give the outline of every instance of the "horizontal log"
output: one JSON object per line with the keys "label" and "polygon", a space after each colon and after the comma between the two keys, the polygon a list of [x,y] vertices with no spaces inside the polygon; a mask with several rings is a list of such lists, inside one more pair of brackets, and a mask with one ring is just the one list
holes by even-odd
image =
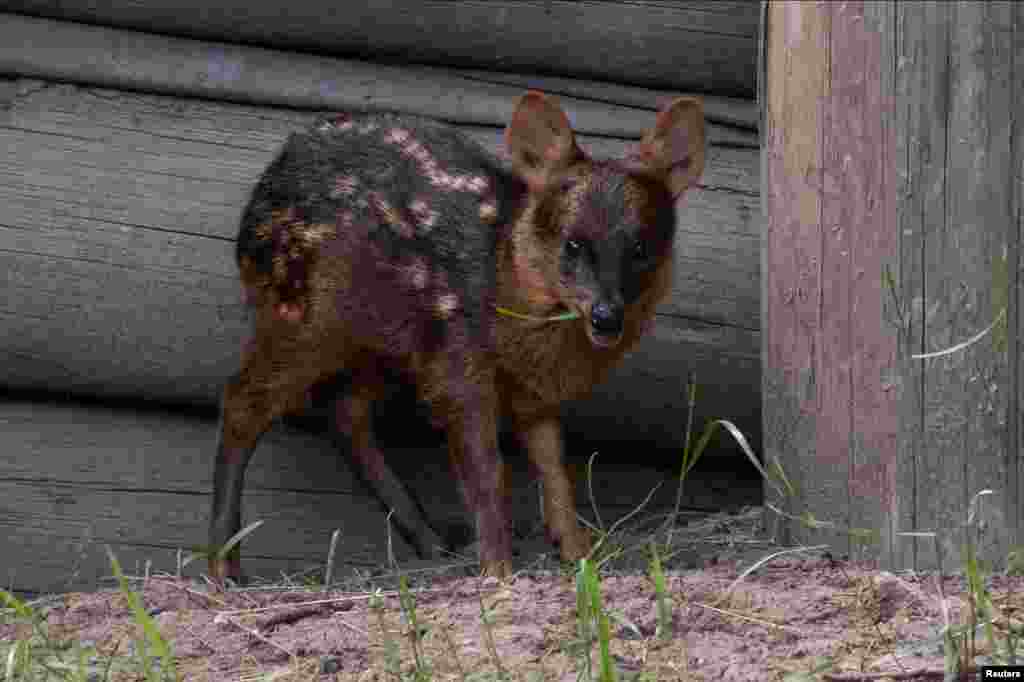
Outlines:
{"label": "horizontal log", "polygon": [[[253,183],[289,132],[307,125],[314,114],[135,94],[34,81],[10,83],[0,114],[0,281],[10,295],[0,309],[0,384],[17,387],[214,405],[224,380],[237,366],[238,350],[247,328],[231,251],[239,217]],[[659,324],[671,328],[690,321],[689,338],[711,355],[688,351],[664,366],[665,393],[651,394],[641,361],[630,372],[638,381],[622,383],[636,397],[629,412],[643,413],[648,398],[684,411],[681,387],[694,358],[720,358],[729,369],[714,379],[724,385],[758,386],[757,369],[745,363],[758,331],[758,161],[755,149],[711,146],[705,180],[681,206],[676,288],[659,315]],[[719,416],[755,409],[757,388],[743,406],[723,393],[706,405]],[[601,155],[622,153],[627,142],[610,138],[582,137],[582,145]],[[465,130],[494,151],[502,134],[496,128],[472,127]],[[718,333],[725,326],[734,336]]]}
{"label": "horizontal log", "polygon": [[[623,361],[608,380],[596,388],[590,397],[566,408],[571,441],[588,454],[597,449],[607,457],[623,456],[626,461],[634,461],[638,442],[646,445],[645,457],[665,462],[677,461],[685,438],[687,376],[692,373],[698,385],[698,397],[693,424],[701,431],[708,419],[726,418],[736,423],[756,451],[760,452],[761,413],[760,392],[756,380],[760,371],[760,334],[755,331],[666,315],[660,316],[654,328]],[[734,454],[742,459],[741,450],[731,439],[723,438],[714,443],[717,457]],[[727,457],[733,467],[742,465]]]}
{"label": "horizontal log", "polygon": [[[5,570],[5,589],[30,595],[37,595],[70,591],[92,591],[100,587],[114,584],[107,546],[113,551],[126,575],[143,576],[148,562],[152,574],[176,572],[179,549],[114,541],[100,543],[93,540],[85,533],[78,537],[63,537],[51,532],[25,531],[5,529],[5,536],[0,542],[0,547],[8,560],[0,559],[0,568]],[[327,555],[326,545],[316,562],[299,559],[282,559],[246,554],[245,570],[256,577],[280,580],[282,574],[294,575],[323,564]],[[183,576],[198,578],[206,569],[205,562],[195,561],[184,568]],[[122,498],[114,502],[131,504],[129,500]],[[191,554],[186,549],[181,556],[187,557]],[[0,482],[0,492],[6,487]]]}
{"label": "horizontal log", "polygon": [[[216,421],[159,409],[112,408],[98,405],[7,399],[0,402],[0,424],[5,446],[0,452],[0,570],[6,584],[20,590],[45,591],[92,585],[110,572],[104,546],[110,543],[128,571],[151,559],[153,571],[175,571],[177,548],[189,549],[205,542]],[[384,564],[387,546],[385,513],[353,477],[347,461],[324,437],[279,425],[262,440],[247,473],[243,521],[265,520],[265,524],[245,541],[246,570],[255,576],[275,577],[280,570],[293,571],[322,566],[332,530],[341,528],[338,571],[342,575],[353,568]],[[386,448],[388,461],[424,503],[426,514],[442,528],[466,522],[446,461],[446,455],[440,448]],[[602,457],[595,468],[594,491],[604,519],[610,523],[628,513],[664,475],[630,460],[628,471],[610,469],[615,460]],[[737,504],[757,502],[759,487],[699,478],[685,490],[685,507],[719,508],[726,498]],[[522,455],[508,456],[513,518],[526,523],[538,522],[537,492]],[[396,557],[405,565],[415,565],[411,551],[397,535],[392,537]],[[651,509],[662,510],[674,502],[674,491],[663,485]],[[589,509],[584,478],[578,476],[577,497],[581,512]],[[198,575],[206,566],[201,561],[188,567],[186,575]]]}
{"label": "horizontal log", "polygon": [[[558,95],[646,109],[659,109],[678,96],[679,92],[652,89],[576,78],[462,69],[448,71],[463,78],[484,82],[499,83],[538,90]],[[704,95],[705,118],[710,122],[750,130],[757,130],[759,126],[759,116],[756,101],[752,99]]]}
{"label": "horizontal log", "polygon": [[[52,542],[79,542],[85,555],[95,553],[104,572],[87,576],[91,582],[110,572],[102,550],[107,545],[145,549],[163,549],[162,557],[173,558],[180,547],[186,554],[205,543],[209,519],[209,497],[204,495],[135,491],[41,482],[25,483],[0,481],[0,494],[15,513],[7,514],[0,524],[4,537],[7,575],[29,569],[32,581],[38,568],[22,548],[29,543],[29,538],[44,538]],[[294,571],[324,563],[332,531],[342,529],[339,544],[341,570],[386,564],[386,513],[373,503],[356,505],[344,496],[280,491],[268,492],[246,491],[244,513],[246,523],[258,519],[266,522],[245,542],[245,557],[292,566]],[[415,554],[393,533],[396,557],[403,561],[415,559]],[[189,566],[189,576],[206,572],[205,560]],[[154,568],[173,572],[177,565],[160,562]],[[73,566],[75,555],[65,555],[64,567]],[[246,567],[248,572],[266,568],[257,563],[255,568]],[[27,587],[38,591],[37,583]]]}
{"label": "horizontal log", "polygon": [[[20,79],[0,82],[0,100],[13,134],[17,133],[28,142],[30,134],[48,134],[54,140],[49,143],[42,137],[30,138],[33,145],[50,145],[56,155],[64,144],[72,151],[97,153],[110,144],[138,169],[162,173],[201,172],[204,179],[236,182],[248,186],[265,162],[265,155],[275,153],[289,133],[308,124],[319,114],[252,106],[225,106],[221,103],[164,97],[149,97],[125,91],[76,87],[57,82]],[[731,136],[709,140],[707,164],[699,188],[732,191],[756,197],[760,191],[757,135],[736,130]],[[582,145],[594,156],[621,156],[630,144],[626,140],[589,134],[575,121],[586,116],[576,113],[573,122]],[[504,153],[502,129],[507,121],[495,118],[493,124],[457,124],[461,129],[494,153]],[[634,128],[635,138],[655,120],[651,111],[635,110],[642,121]],[[515,97],[523,91],[511,88],[504,104],[510,117]],[[211,147],[231,147],[231,164],[222,160],[223,149],[210,154]],[[195,156],[201,157],[202,169],[196,168]],[[571,102],[559,100],[572,113]]]}
{"label": "horizontal log", "polygon": [[[216,422],[167,413],[35,402],[0,402],[0,425],[5,435],[5,447],[0,459],[0,573],[20,590],[44,591],[59,589],[70,579],[75,586],[90,585],[111,572],[104,548],[110,543],[128,568],[152,558],[154,570],[175,571],[178,547],[188,552],[206,542]],[[323,439],[291,429],[276,429],[262,440],[249,470],[244,498],[244,523],[263,519],[264,525],[245,542],[246,567],[254,575],[275,576],[278,570],[294,571],[323,562],[332,530],[342,528],[338,555],[344,568],[380,565],[386,560],[386,512],[353,477],[346,460]],[[396,556],[408,561],[416,556],[399,536],[393,537]],[[195,562],[186,573],[194,576],[205,570],[205,562]]]}
{"label": "horizontal log", "polygon": [[[348,110],[381,109],[429,116],[460,124],[503,126],[509,119],[522,86],[465,77],[445,68],[405,67],[301,55],[265,49],[218,44],[6,14],[0,20],[0,73],[137,91],[316,110]],[[665,93],[634,92],[622,86],[620,100],[646,102],[646,106],[622,105],[578,97],[559,98],[578,131],[589,134],[638,139],[654,122],[649,110],[665,100]],[[712,124],[708,132],[711,143],[757,146],[756,136],[735,127]],[[715,106],[715,110],[737,106],[733,100]]]}
{"label": "horizontal log", "polygon": [[636,0],[626,3],[608,0],[524,2],[519,0],[464,0],[457,3],[439,0],[404,5],[380,0],[346,5],[343,10],[321,0],[298,0],[255,3],[233,0],[212,4],[163,0],[114,0],[102,3],[49,0],[3,0],[0,9],[93,24],[102,24],[151,32],[364,58],[589,78],[661,88],[689,90],[752,98],[755,90],[758,3],[739,0],[692,1]]}

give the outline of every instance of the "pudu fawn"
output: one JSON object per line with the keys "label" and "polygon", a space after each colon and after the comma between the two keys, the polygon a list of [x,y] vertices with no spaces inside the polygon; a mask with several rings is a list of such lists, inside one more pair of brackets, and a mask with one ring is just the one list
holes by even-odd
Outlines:
{"label": "pudu fawn", "polygon": [[[466,504],[476,520],[482,573],[505,578],[510,571],[511,537],[498,436],[499,425],[515,432],[542,478],[545,519],[564,560],[575,560],[589,551],[589,539],[576,522],[573,491],[563,461],[560,406],[587,394],[637,341],[670,287],[677,200],[702,175],[705,148],[702,104],[698,98],[679,98],[663,109],[639,144],[624,159],[592,160],[578,147],[566,115],[554,101],[535,91],[521,97],[504,135],[510,162],[498,159],[451,127],[420,118],[386,114],[337,115],[291,137],[257,183],[242,220],[236,253],[246,298],[254,308],[253,333],[243,351],[242,368],[224,387],[210,530],[211,547],[221,547],[240,527],[244,472],[259,439],[276,417],[301,407],[311,386],[342,372],[350,377],[350,388],[334,402],[335,425],[351,442],[352,456],[381,500],[395,511],[396,524],[422,554],[435,557],[441,543],[375,445],[370,406],[395,370],[414,383],[438,426],[445,427],[451,462]],[[238,550],[210,561],[210,575],[219,580],[241,576]]]}

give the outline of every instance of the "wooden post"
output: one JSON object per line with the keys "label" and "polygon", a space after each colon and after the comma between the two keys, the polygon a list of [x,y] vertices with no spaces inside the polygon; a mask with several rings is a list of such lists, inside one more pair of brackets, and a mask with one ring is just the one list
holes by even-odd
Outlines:
{"label": "wooden post", "polygon": [[[767,216],[762,273],[765,455],[770,466],[776,460],[794,485],[795,495],[768,494],[769,501],[789,514],[781,524],[782,540],[830,544],[833,550],[896,568],[950,568],[959,562],[965,522],[976,494],[989,488],[974,521],[984,521],[980,550],[997,565],[1024,536],[1020,411],[1020,253],[1024,110],[1024,8],[1016,2],[771,2],[764,13],[763,103],[765,120],[763,194]],[[975,344],[940,357],[918,358],[970,339],[997,323]],[[939,543],[903,533],[936,531]]]}

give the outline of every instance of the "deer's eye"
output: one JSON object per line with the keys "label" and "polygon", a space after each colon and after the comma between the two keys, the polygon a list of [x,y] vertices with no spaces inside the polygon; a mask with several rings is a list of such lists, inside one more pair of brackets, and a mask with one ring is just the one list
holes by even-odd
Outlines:
{"label": "deer's eye", "polygon": [[582,250],[582,245],[579,240],[571,239],[565,243],[565,252],[568,257],[573,259],[579,256]]}
{"label": "deer's eye", "polygon": [[633,255],[636,260],[645,260],[648,256],[649,253],[647,245],[645,241],[641,240],[635,243],[633,250]]}

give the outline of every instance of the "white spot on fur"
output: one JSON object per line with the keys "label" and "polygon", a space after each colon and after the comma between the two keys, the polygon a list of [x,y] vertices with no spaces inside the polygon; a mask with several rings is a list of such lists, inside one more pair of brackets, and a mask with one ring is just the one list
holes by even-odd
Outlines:
{"label": "white spot on fur", "polygon": [[442,318],[448,319],[457,308],[459,303],[458,298],[455,294],[444,294],[437,299],[436,306],[437,312]]}
{"label": "white spot on fur", "polygon": [[392,128],[384,138],[386,142],[394,144],[404,144],[411,136],[408,130],[401,128]]}
{"label": "white spot on fur", "polygon": [[424,289],[428,282],[428,271],[425,263],[421,260],[417,259],[406,271],[406,277],[411,286],[418,290]]}
{"label": "white spot on fur", "polygon": [[348,175],[336,177],[335,186],[331,193],[331,198],[336,198],[340,196],[350,196],[355,193],[358,183],[358,179],[354,176]]}
{"label": "white spot on fur", "polygon": [[479,215],[480,219],[486,222],[493,222],[497,217],[497,207],[492,201],[485,201],[480,204],[479,211]]}
{"label": "white spot on fur", "polygon": [[418,199],[411,202],[409,207],[411,212],[415,215],[422,230],[426,231],[432,228],[435,224],[438,217],[438,212],[430,208],[424,199]]}
{"label": "white spot on fur", "polygon": [[466,191],[482,194],[488,190],[489,183],[486,177],[477,175],[452,175],[440,169],[437,161],[426,147],[413,137],[410,131],[402,128],[391,128],[384,137],[385,142],[398,145],[402,154],[411,158],[418,164],[423,175],[435,186],[443,190]]}

